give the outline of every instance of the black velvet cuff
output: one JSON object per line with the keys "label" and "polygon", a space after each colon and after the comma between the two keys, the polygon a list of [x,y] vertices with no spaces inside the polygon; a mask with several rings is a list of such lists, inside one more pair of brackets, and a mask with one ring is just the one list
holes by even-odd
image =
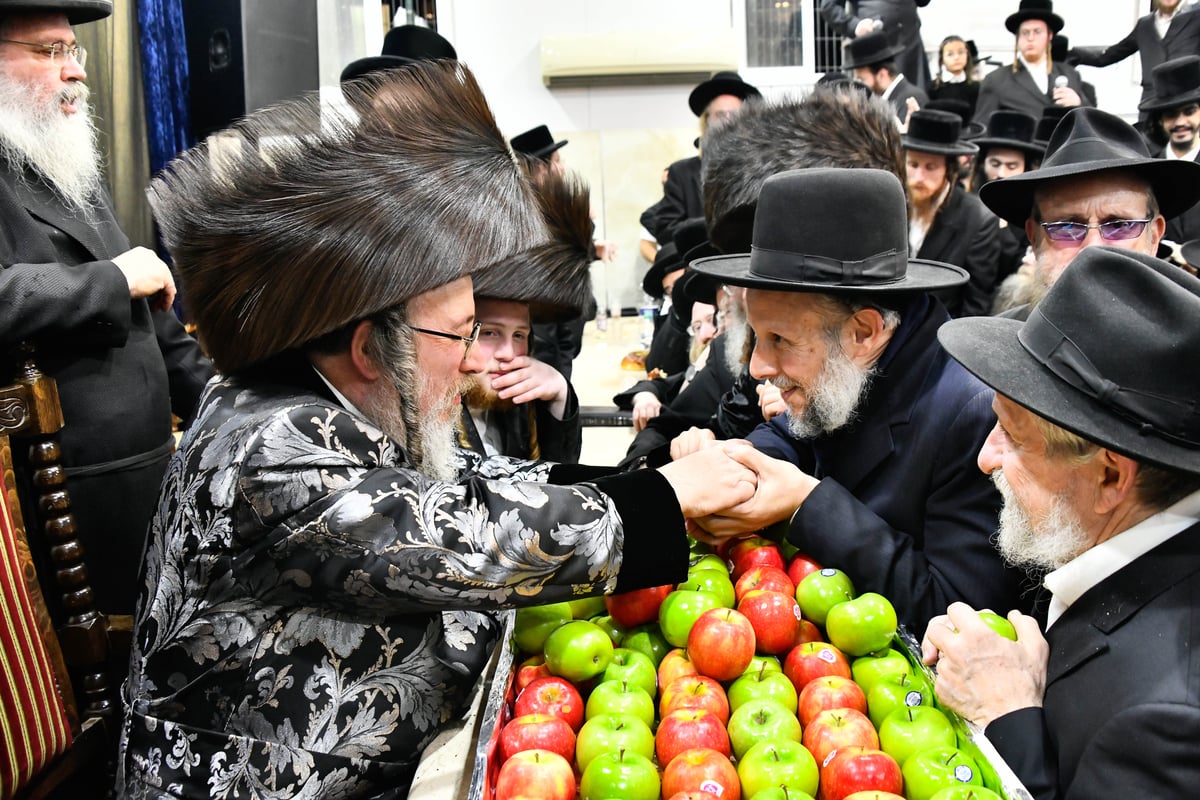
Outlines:
{"label": "black velvet cuff", "polygon": [[615,591],[619,593],[647,587],[679,582],[686,579],[689,553],[685,524],[674,491],[664,476],[656,470],[640,470],[597,479],[592,482],[613,500],[621,517],[624,535],[623,560]]}
{"label": "black velvet cuff", "polygon": [[547,478],[548,483],[556,485],[567,485],[587,481],[593,481],[600,478],[612,475],[618,470],[614,467],[596,466],[577,464],[566,464],[560,463],[552,466]]}

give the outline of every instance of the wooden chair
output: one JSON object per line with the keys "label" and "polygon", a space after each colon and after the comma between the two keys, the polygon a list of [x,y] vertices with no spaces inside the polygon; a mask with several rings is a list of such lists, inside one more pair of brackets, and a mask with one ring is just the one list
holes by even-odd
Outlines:
{"label": "wooden chair", "polygon": [[[18,355],[18,374],[11,384],[0,387],[0,732],[4,747],[0,757],[0,798],[103,797],[110,793],[120,710],[111,673],[108,621],[94,606],[83,549],[78,539],[55,435],[64,425],[55,382],[36,369],[32,348],[24,345]],[[26,522],[40,525],[54,572],[54,583],[39,581],[23,523],[12,447],[28,446],[29,481],[35,495],[25,507],[36,507],[38,519]],[[58,599],[66,620],[55,629],[45,599],[50,592]]]}

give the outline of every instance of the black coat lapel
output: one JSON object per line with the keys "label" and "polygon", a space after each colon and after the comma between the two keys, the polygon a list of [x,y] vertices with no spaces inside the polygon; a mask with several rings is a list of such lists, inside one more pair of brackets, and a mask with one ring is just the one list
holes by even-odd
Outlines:
{"label": "black coat lapel", "polygon": [[49,187],[40,180],[15,180],[13,184],[20,201],[32,216],[49,226],[58,229],[75,241],[95,260],[109,259],[129,249],[129,243],[112,214],[108,203],[97,203],[86,217],[83,212],[69,210]]}

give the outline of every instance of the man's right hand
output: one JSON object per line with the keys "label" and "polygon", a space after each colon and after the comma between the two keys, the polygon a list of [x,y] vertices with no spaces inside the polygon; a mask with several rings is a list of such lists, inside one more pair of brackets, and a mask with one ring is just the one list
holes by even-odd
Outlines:
{"label": "man's right hand", "polygon": [[129,286],[131,299],[148,298],[152,309],[165,310],[171,308],[176,292],[175,282],[168,266],[152,251],[139,245],[113,258],[113,262],[121,271],[125,277]]}
{"label": "man's right hand", "polygon": [[673,461],[658,468],[674,489],[682,513],[685,518],[705,517],[745,503],[753,497],[758,485],[758,477],[756,473],[735,460],[721,447],[711,447],[702,450],[686,458]]}

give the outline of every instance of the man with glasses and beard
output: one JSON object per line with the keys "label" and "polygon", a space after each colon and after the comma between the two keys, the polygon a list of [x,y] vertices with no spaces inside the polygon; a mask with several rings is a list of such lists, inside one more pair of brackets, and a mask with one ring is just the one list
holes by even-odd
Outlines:
{"label": "man with glasses and beard", "polygon": [[170,309],[176,289],[170,270],[150,249],[131,246],[114,217],[106,190],[90,112],[84,66],[87,54],[77,43],[71,26],[107,17],[112,9],[109,0],[26,0],[0,3],[0,226],[0,370],[11,375],[11,350],[23,341],[35,345],[39,366],[57,381],[65,422],[60,438],[72,504],[91,567],[89,575],[98,608],[107,613],[132,614],[137,573],[157,490],[173,447],[171,412],[187,420],[212,370]]}
{"label": "man with glasses and beard", "polygon": [[1200,164],[1193,161],[1152,159],[1142,137],[1132,126],[1112,114],[1089,107],[1068,111],[1053,132],[1040,169],[987,183],[980,190],[980,199],[992,211],[1011,225],[1023,225],[1035,256],[1035,266],[1030,274],[1017,273],[1023,280],[1013,293],[1015,306],[1003,313],[1022,320],[1081,251],[1096,245],[1119,247],[1155,255],[1169,220],[1200,201]]}
{"label": "man with glasses and beard", "polygon": [[1025,321],[977,317],[949,322],[938,334],[949,354],[995,390],[996,425],[978,454],[978,468],[991,475],[1005,498],[997,544],[1004,559],[1040,577],[1050,597],[1043,636],[1038,620],[1013,611],[1014,642],[990,630],[970,607],[957,603],[928,626],[923,647],[925,662],[937,665],[936,695],[947,706],[977,724],[1034,798],[1194,797],[1200,777],[1200,682],[1195,647],[1200,637],[1200,419],[1194,409],[1200,389],[1193,357],[1200,344],[1200,280],[1173,266],[1136,251],[1097,246],[1081,253]]}
{"label": "man with glasses and beard", "polygon": [[[685,577],[689,552],[684,520],[733,508],[753,497],[758,477],[730,457],[734,444],[656,469],[626,473],[473,454],[453,447],[462,394],[483,363],[471,277],[547,238],[544,222],[472,74],[460,64],[442,61],[380,72],[342,86],[351,112],[323,106],[317,93],[250,115],[211,143],[182,154],[151,186],[151,200],[205,344],[223,378],[210,383],[164,481],[149,543],[134,634],[117,789],[119,797],[405,797],[419,758],[442,724],[460,714],[464,698],[483,670],[497,635],[492,611],[667,583]],[[284,139],[279,130],[308,132]]]}

